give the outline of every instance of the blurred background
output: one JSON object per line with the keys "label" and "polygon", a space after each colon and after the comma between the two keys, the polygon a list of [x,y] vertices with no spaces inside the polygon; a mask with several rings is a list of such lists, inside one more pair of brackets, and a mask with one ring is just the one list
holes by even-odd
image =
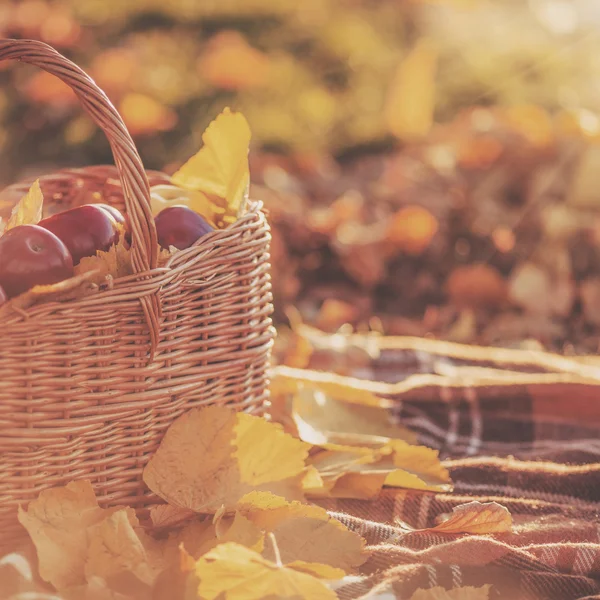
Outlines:
{"label": "blurred background", "polygon": [[[283,338],[290,320],[301,319],[326,331],[376,331],[394,335],[416,335],[472,343],[552,349],[569,354],[599,352],[600,310],[600,4],[596,0],[153,0],[4,0],[0,5],[0,30],[4,37],[36,38],[50,43],[89,72],[117,106],[133,136],[147,168],[171,173],[200,147],[203,129],[226,105],[243,112],[253,131],[251,159],[252,195],[266,203],[273,229],[273,273],[277,319]],[[112,161],[106,140],[82,112],[70,90],[53,77],[24,65],[0,64],[0,185],[65,167],[107,163]]]}

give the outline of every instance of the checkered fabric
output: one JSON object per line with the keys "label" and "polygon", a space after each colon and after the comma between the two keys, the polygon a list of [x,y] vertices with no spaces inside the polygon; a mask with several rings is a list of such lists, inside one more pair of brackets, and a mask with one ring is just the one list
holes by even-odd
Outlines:
{"label": "checkered fabric", "polygon": [[[374,500],[326,500],[319,502],[346,525],[366,538],[371,555],[358,575],[347,578],[335,589],[340,599],[377,598],[409,598],[419,588],[491,585],[489,598],[513,600],[550,600],[600,599],[600,377],[593,363],[563,361],[555,371],[551,360],[537,364],[501,364],[496,355],[487,362],[485,349],[473,360],[411,348],[383,350],[370,366],[353,375],[398,386],[397,394],[390,388],[394,416],[419,434],[420,442],[439,450],[456,488],[452,494],[387,489]],[[420,529],[434,526],[436,517],[472,500],[498,502],[510,510],[515,524],[511,533],[484,536],[412,531],[401,523]],[[438,374],[424,383],[422,374]],[[451,375],[439,375],[445,368]]]}

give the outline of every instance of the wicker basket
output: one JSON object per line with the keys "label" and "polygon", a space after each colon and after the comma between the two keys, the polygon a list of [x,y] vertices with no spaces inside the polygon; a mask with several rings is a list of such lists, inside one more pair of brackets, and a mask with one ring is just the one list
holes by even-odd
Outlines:
{"label": "wicker basket", "polygon": [[[9,550],[24,533],[16,519],[17,506],[37,497],[41,490],[82,478],[91,480],[101,505],[146,506],[156,501],[142,483],[142,470],[171,423],[189,408],[217,403],[260,414],[267,399],[267,370],[273,338],[269,254],[270,232],[259,203],[250,203],[246,212],[234,225],[212,232],[191,248],[174,254],[165,267],[157,268],[156,233],[149,203],[149,184],[139,156],[123,122],[106,96],[83,71],[45,44],[35,41],[0,40],[0,59],[16,59],[41,67],[69,84],[95,122],[104,130],[112,149],[116,165],[67,170],[39,179],[47,201],[75,205],[91,201],[108,202],[128,212],[132,230],[132,259],[136,275],[115,280],[113,287],[75,300],[39,303],[24,311],[0,308],[0,549]],[[159,184],[169,180],[164,174],[152,173],[150,179]],[[11,190],[20,193],[27,187],[20,183]]]}

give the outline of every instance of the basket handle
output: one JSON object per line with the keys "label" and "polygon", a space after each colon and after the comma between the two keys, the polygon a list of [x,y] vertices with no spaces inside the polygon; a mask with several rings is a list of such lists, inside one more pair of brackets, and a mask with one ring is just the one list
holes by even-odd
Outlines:
{"label": "basket handle", "polygon": [[[84,108],[94,121],[103,131],[109,141],[122,186],[126,209],[130,220],[132,239],[131,249],[133,270],[137,274],[143,273],[155,268],[157,264],[157,234],[151,210],[149,184],[141,159],[133,141],[120,115],[106,95],[82,69],[45,43],[35,40],[0,39],[0,60],[16,60],[34,65],[54,75],[68,85],[74,91]],[[140,298],[150,331],[151,339],[151,355],[153,355],[158,341],[160,307],[158,298],[155,294]]]}

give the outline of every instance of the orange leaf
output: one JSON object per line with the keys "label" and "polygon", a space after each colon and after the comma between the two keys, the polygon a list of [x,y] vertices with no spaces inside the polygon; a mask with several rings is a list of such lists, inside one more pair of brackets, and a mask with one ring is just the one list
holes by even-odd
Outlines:
{"label": "orange leaf", "polygon": [[495,502],[482,503],[475,501],[454,507],[450,517],[434,527],[427,530],[432,531],[456,534],[459,533],[482,534],[503,533],[510,532],[512,527],[512,518],[510,512],[503,506]]}

